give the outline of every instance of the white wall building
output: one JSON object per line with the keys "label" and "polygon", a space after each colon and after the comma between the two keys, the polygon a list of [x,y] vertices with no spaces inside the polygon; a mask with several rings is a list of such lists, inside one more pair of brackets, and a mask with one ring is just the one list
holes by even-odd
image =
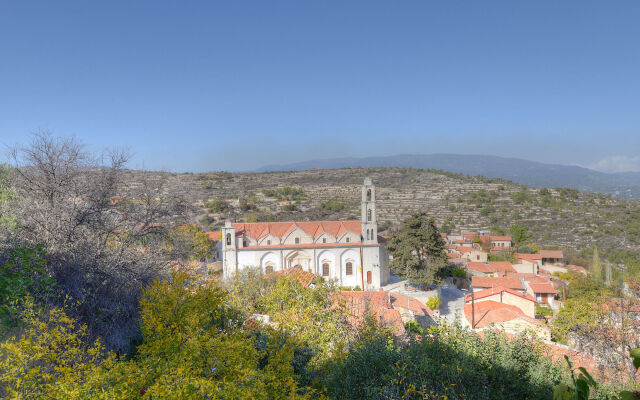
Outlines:
{"label": "white wall building", "polygon": [[387,283],[389,276],[389,258],[385,248],[384,239],[377,234],[375,187],[370,178],[366,178],[362,189],[361,220],[339,221],[233,223],[228,220],[222,230],[221,251],[223,262],[223,277],[228,278],[240,270],[251,267],[260,267],[264,274],[292,267],[297,267],[323,277],[336,280],[340,286],[360,287],[366,289],[376,289]]}

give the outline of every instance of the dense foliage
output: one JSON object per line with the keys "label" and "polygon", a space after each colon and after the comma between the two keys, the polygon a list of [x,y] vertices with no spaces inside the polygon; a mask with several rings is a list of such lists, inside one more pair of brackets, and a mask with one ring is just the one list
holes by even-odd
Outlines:
{"label": "dense foliage", "polygon": [[400,231],[390,237],[387,243],[387,249],[393,258],[390,266],[398,276],[405,278],[414,283],[427,284],[441,281],[446,272],[448,265],[445,249],[445,244],[436,226],[433,218],[429,218],[425,213],[416,213],[404,220]]}

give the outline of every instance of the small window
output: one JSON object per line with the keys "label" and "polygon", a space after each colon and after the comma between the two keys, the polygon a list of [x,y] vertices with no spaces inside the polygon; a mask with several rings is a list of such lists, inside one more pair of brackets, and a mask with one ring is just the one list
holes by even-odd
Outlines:
{"label": "small window", "polygon": [[348,237],[344,240],[348,243],[350,242],[350,238]]}
{"label": "small window", "polygon": [[271,265],[267,265],[265,269],[266,274],[270,274],[274,272],[274,267]]}
{"label": "small window", "polygon": [[229,233],[227,233],[226,238],[226,244],[227,246],[231,246],[231,234]]}
{"label": "small window", "polygon": [[322,266],[322,276],[324,277],[328,277],[329,275],[329,264],[327,263],[323,263]]}
{"label": "small window", "polygon": [[478,255],[476,256],[477,260],[480,260],[480,256]]}
{"label": "small window", "polygon": [[372,273],[371,271],[367,271],[367,284],[372,284]]}
{"label": "small window", "polygon": [[371,189],[369,189],[368,188],[366,197],[367,201],[371,201]]}
{"label": "small window", "polygon": [[370,208],[368,211],[367,217],[367,221],[370,222],[372,219],[372,211]]}
{"label": "small window", "polygon": [[267,240],[267,245],[271,245],[271,240]]}
{"label": "small window", "polygon": [[326,243],[326,238],[323,238],[322,241],[322,243]]}
{"label": "small window", "polygon": [[247,247],[247,240],[245,239],[243,239],[243,247]]}
{"label": "small window", "polygon": [[345,274],[348,276],[352,276],[353,274],[353,266],[352,262],[347,262],[346,265],[345,270]]}
{"label": "small window", "polygon": [[295,244],[299,244],[300,243],[300,239],[296,237],[295,240]]}

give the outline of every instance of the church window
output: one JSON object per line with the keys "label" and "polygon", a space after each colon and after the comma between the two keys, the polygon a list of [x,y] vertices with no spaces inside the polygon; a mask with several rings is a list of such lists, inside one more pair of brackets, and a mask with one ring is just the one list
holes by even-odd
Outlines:
{"label": "church window", "polygon": [[348,277],[349,276],[353,275],[353,266],[352,262],[347,262],[345,268],[345,273]]}
{"label": "church window", "polygon": [[367,284],[372,284],[372,273],[371,271],[367,271]]}
{"label": "church window", "polygon": [[369,209],[367,215],[367,221],[370,222],[371,222],[372,218],[372,211],[373,210]]}
{"label": "church window", "polygon": [[226,235],[226,244],[227,246],[231,246],[231,235],[232,234],[228,233]]}
{"label": "church window", "polygon": [[329,264],[327,263],[323,263],[322,266],[322,276],[327,277],[329,276]]}
{"label": "church window", "polygon": [[368,188],[366,197],[367,201],[371,201],[371,189],[369,189]]}
{"label": "church window", "polygon": [[300,239],[296,237],[295,240],[295,244],[299,244],[300,243]]}

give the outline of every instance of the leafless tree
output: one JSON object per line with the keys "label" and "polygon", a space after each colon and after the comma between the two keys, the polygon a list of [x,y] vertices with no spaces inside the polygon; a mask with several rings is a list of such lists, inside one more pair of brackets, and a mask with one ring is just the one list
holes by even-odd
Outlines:
{"label": "leafless tree", "polygon": [[36,132],[28,146],[13,149],[9,155],[13,167],[12,182],[15,194],[9,210],[19,224],[11,233],[12,244],[27,245],[43,244],[46,250],[48,270],[64,294],[77,302],[76,316],[88,325],[91,333],[102,338],[109,348],[124,352],[138,333],[138,299],[143,287],[166,272],[168,259],[162,245],[167,225],[183,212],[181,199],[169,199],[161,197],[163,181],[144,180],[130,188],[124,180],[124,168],[129,158],[127,151],[107,151],[96,157],[74,138],[57,138],[46,132]]}

